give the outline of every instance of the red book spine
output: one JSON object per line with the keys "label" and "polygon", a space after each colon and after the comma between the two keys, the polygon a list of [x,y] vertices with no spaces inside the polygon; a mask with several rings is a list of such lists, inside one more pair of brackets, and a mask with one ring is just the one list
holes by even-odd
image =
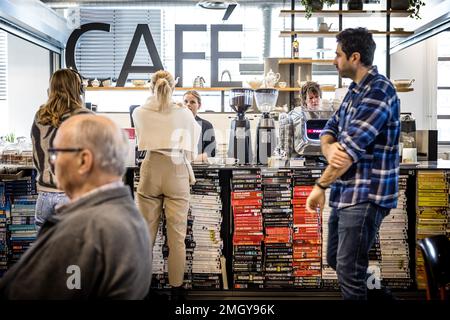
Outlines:
{"label": "red book spine", "polygon": [[233,200],[252,199],[262,199],[263,195],[262,196],[262,191],[249,191],[247,192],[232,192],[231,195],[232,195],[231,199]]}

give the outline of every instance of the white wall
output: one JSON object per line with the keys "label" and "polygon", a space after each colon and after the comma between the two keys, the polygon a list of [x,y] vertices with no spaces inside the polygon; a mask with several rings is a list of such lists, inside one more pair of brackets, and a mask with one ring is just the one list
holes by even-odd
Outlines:
{"label": "white wall", "polygon": [[0,116],[9,120],[0,127],[0,136],[14,131],[16,136],[21,136],[30,137],[30,131],[34,115],[37,110],[47,99],[47,91],[49,80],[50,61],[49,60],[49,51],[8,33],[8,108],[7,113],[1,113]]}
{"label": "white wall", "polygon": [[436,39],[430,38],[406,49],[391,55],[391,79],[415,79],[413,86],[414,92],[398,93],[401,103],[401,112],[411,112],[416,119],[416,128],[424,130],[429,129],[436,129],[437,125],[436,116],[437,63],[437,44]]}

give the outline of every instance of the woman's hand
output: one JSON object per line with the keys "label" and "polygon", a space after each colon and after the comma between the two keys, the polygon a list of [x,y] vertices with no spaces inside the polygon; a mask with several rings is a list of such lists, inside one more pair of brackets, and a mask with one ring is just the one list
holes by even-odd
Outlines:
{"label": "woman's hand", "polygon": [[194,161],[197,162],[207,162],[208,157],[206,153],[201,153],[203,154],[200,154],[196,157]]}

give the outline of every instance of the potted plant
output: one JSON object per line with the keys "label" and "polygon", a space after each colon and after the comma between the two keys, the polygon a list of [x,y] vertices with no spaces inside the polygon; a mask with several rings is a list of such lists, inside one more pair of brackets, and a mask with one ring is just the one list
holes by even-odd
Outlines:
{"label": "potted plant", "polygon": [[420,8],[425,5],[425,2],[420,0],[391,0],[391,9],[398,10],[408,10],[412,12],[410,16],[411,18],[422,19],[419,15]]}
{"label": "potted plant", "polygon": [[363,8],[363,0],[348,0],[347,5],[348,10],[362,10]]}
{"label": "potted plant", "polygon": [[311,16],[313,11],[319,11],[323,9],[323,5],[325,4],[329,7],[337,2],[334,0],[301,0],[300,2],[305,8],[306,13],[305,16],[308,20]]}

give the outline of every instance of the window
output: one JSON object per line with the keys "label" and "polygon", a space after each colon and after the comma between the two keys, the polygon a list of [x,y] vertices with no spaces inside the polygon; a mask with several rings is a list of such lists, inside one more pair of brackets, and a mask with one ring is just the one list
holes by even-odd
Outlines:
{"label": "window", "polygon": [[[98,31],[90,31],[82,35],[78,41],[75,54],[76,58],[77,67],[82,75],[87,78],[98,78],[99,80],[109,78],[117,79],[119,75],[135,31],[138,24],[148,24],[157,49],[161,56],[161,10],[155,9],[150,10],[128,9],[119,10],[111,9],[82,9],[79,11],[81,24],[96,22],[108,23],[111,27],[110,32]],[[142,38],[140,43],[132,65],[153,65],[144,42]],[[143,74],[130,74],[127,80],[136,79],[143,79]]]}
{"label": "window", "polygon": [[7,100],[7,33],[4,31],[0,30],[0,100]]}
{"label": "window", "polygon": [[443,32],[437,36],[438,50],[437,85],[437,118],[438,138],[439,144],[446,145],[450,145],[450,41],[449,32]]}

